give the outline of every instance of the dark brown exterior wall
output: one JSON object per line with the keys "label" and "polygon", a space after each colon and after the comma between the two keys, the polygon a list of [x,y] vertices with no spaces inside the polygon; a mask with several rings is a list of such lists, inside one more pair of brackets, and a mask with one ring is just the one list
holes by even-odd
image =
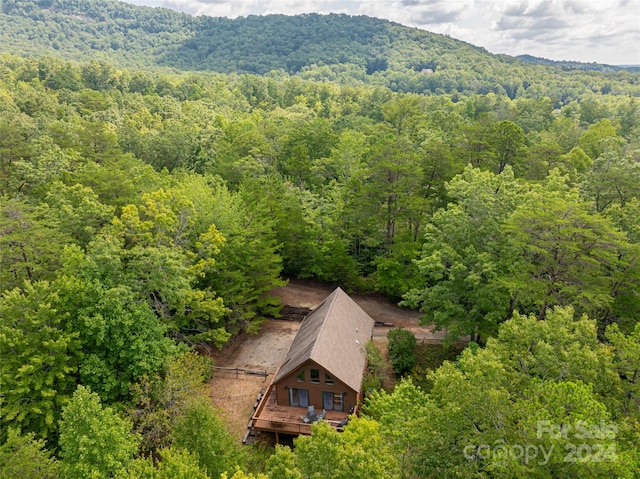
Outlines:
{"label": "dark brown exterior wall", "polygon": [[[322,394],[324,392],[345,393],[344,400],[344,412],[347,413],[352,406],[356,406],[358,398],[357,393],[333,376],[330,371],[326,371],[333,378],[334,382],[333,386],[325,385],[324,380],[325,370],[312,361],[308,361],[303,365],[281,380],[275,386],[277,404],[283,406],[289,406],[289,388],[309,389],[309,404],[314,406],[317,412],[321,412],[323,403]],[[312,368],[320,370],[320,384],[311,384],[309,370]],[[298,382],[295,376],[304,368],[306,376],[304,383]],[[307,408],[300,407],[301,414],[306,413]]]}

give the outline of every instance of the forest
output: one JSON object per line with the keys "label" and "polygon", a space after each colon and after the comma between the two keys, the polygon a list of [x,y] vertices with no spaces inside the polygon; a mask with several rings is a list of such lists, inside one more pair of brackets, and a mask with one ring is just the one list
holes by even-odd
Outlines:
{"label": "forest", "polygon": [[[0,477],[41,478],[472,478],[640,477],[640,73],[570,69],[496,57],[466,44],[430,34],[443,51],[408,52],[382,41],[377,59],[309,66],[319,48],[309,50],[301,67],[282,66],[293,57],[262,55],[254,70],[203,63],[203,69],[97,58],[32,41],[38,51],[25,51],[19,34],[9,43],[3,28],[0,80]],[[340,433],[320,422],[311,436],[295,439],[295,448],[241,448],[231,437],[204,390],[213,370],[205,351],[221,348],[239,334],[257,332],[262,322],[278,315],[278,302],[268,293],[289,278],[311,278],[355,292],[382,294],[423,314],[422,321],[448,331],[446,346],[466,335],[472,340],[459,355],[428,371],[413,367],[399,369],[395,388],[372,387],[360,414]],[[100,42],[137,18],[151,34],[154,21],[169,43],[194,21],[209,26],[225,22],[108,2],[2,1],[3,15],[22,15],[25,22],[11,25],[15,33],[65,5],[105,17],[90,36]],[[302,31],[319,21],[336,30],[342,21],[380,25],[408,38],[419,33],[387,22],[343,16],[264,17]],[[75,29],[72,16],[67,23],[47,20],[45,29]],[[444,82],[457,78],[450,86],[423,86],[424,77]],[[357,57],[358,28],[345,37]],[[135,41],[141,53],[151,38],[141,33]],[[397,63],[415,61],[435,76]],[[103,7],[131,12],[121,20]],[[372,375],[381,359],[370,357]],[[472,54],[482,62],[474,73]]]}

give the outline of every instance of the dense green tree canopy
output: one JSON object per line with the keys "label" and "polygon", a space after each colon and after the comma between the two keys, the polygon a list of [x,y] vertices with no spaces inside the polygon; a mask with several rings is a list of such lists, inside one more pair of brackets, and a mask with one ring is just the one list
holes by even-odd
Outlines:
{"label": "dense green tree canopy", "polygon": [[[0,8],[0,64],[0,471],[29,478],[28,456],[42,464],[41,475],[68,477],[235,477],[638,477],[638,335],[640,268],[639,137],[638,74],[630,72],[597,72],[526,64],[449,39],[370,18],[338,15],[228,19],[197,18],[114,2],[4,1]],[[458,358],[426,375],[414,340],[389,351],[399,362],[398,372],[414,378],[393,385],[374,377],[362,418],[352,417],[342,433],[321,422],[312,436],[296,439],[296,449],[251,450],[252,461],[231,442],[216,411],[210,408],[206,383],[214,369],[203,353],[258,330],[264,318],[277,316],[281,304],[269,293],[292,277],[309,278],[363,293],[380,293],[422,311],[424,323],[448,330],[447,341],[474,340]],[[597,442],[539,433],[539,425],[608,426],[616,431]],[[549,455],[544,465],[508,454],[528,444]],[[565,461],[580,444],[580,454],[602,451],[602,461]],[[385,361],[380,353],[370,366],[382,379]],[[188,73],[157,65],[188,67]]]}

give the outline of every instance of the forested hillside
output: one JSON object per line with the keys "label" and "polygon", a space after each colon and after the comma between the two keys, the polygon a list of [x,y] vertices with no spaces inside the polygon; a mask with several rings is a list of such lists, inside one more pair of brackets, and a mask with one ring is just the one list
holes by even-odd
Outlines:
{"label": "forested hillside", "polygon": [[[497,58],[469,46],[383,22],[338,16],[268,17],[285,28],[320,22],[371,22],[387,32],[431,38],[438,46],[433,73],[420,73],[413,62],[427,57],[381,40],[379,71],[366,73],[366,61],[263,74],[158,70],[156,61],[177,51],[163,47],[206,24],[263,25],[258,17],[235,22],[186,16],[109,2],[1,2],[4,14],[25,19],[0,31],[5,52],[0,59],[0,478],[99,478],[410,478],[640,477],[640,111],[638,74],[567,71]],[[322,422],[293,449],[238,448],[208,399],[211,363],[202,352],[223,347],[231,337],[256,331],[264,319],[279,313],[270,291],[288,277],[311,278],[363,293],[378,292],[423,312],[423,322],[447,329],[451,344],[466,335],[473,340],[456,359],[430,371],[406,361],[396,387],[385,390],[377,376],[385,360],[369,348],[368,394],[360,418],[352,418],[341,434]],[[107,29],[117,11],[131,26],[164,35],[149,64],[105,46],[111,60],[67,61],[58,54],[79,55],[70,45],[102,44],[109,36],[142,53],[151,38]],[[471,86],[415,90],[398,86],[413,74]],[[64,48],[45,50],[39,38],[57,27]],[[262,56],[265,70],[296,55]],[[479,56],[475,68],[457,59],[460,51]],[[380,31],[351,29],[351,40]],[[348,68],[361,69],[362,82]]]}
{"label": "forested hillside", "polygon": [[527,63],[504,55],[495,56],[481,48],[447,37],[374,18],[311,14],[292,17],[277,15],[233,19],[189,16],[165,9],[139,7],[116,1],[64,0],[3,0],[0,4],[0,43],[2,49],[15,54],[40,55],[54,53],[64,58],[85,61],[106,59],[127,67],[168,67],[186,70],[267,74],[300,74],[303,78],[331,81],[354,85],[365,83],[384,86],[396,91],[432,94],[503,93],[511,98],[549,96],[558,106],[578,98],[586,92],[617,94],[640,92],[637,78],[626,71],[602,65],[562,64],[564,68]]}

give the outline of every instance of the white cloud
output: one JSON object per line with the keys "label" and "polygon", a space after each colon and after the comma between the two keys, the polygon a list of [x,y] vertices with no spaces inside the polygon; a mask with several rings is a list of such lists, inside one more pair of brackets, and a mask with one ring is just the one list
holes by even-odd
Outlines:
{"label": "white cloud", "polygon": [[131,3],[166,7],[196,15],[225,16],[231,18],[253,14],[281,13],[285,14],[316,13],[344,13],[377,17],[443,34],[483,47],[493,53],[528,54],[558,60],[570,60],[616,64],[640,64],[640,0],[370,0],[130,0]]}

